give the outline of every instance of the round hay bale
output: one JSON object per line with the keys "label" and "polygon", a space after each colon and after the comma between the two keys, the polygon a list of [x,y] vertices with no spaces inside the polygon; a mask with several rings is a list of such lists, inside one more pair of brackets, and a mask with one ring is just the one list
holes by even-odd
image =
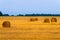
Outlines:
{"label": "round hay bale", "polygon": [[30,20],[31,21],[33,21],[32,17]]}
{"label": "round hay bale", "polygon": [[44,18],[44,23],[49,23],[50,22],[48,18],[46,18],[45,20]]}
{"label": "round hay bale", "polygon": [[38,18],[31,18],[30,21],[38,21]]}
{"label": "round hay bale", "polygon": [[56,18],[52,18],[51,21],[52,22],[57,22],[57,19]]}
{"label": "round hay bale", "polygon": [[38,21],[38,18],[35,18],[36,21]]}
{"label": "round hay bale", "polygon": [[4,27],[10,27],[11,25],[9,21],[4,21],[2,25]]}

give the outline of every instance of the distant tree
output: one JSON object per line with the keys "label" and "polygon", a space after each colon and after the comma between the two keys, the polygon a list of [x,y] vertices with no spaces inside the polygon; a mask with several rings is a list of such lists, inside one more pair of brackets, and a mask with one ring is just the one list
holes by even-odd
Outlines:
{"label": "distant tree", "polygon": [[3,16],[9,16],[9,14],[3,14]]}
{"label": "distant tree", "polygon": [[25,14],[25,16],[60,16],[60,14]]}
{"label": "distant tree", "polygon": [[17,16],[24,16],[22,14],[18,14]]}
{"label": "distant tree", "polygon": [[2,16],[3,15],[1,11],[0,12],[0,16]]}
{"label": "distant tree", "polygon": [[34,14],[25,14],[25,16],[37,16]]}

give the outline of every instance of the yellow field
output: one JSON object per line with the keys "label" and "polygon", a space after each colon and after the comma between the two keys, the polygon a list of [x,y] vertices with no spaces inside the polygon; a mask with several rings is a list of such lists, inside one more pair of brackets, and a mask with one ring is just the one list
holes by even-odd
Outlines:
{"label": "yellow field", "polygon": [[[7,17],[7,16],[4,17],[0,17],[0,40],[60,40],[60,17],[56,16],[57,17],[53,16],[41,16],[37,17],[39,16],[33,17],[32,16],[30,17],[26,16],[28,17],[24,16],[26,17],[20,17],[16,16],[18,17],[11,16]],[[9,28],[4,28],[2,25],[2,23],[5,21],[9,21],[11,23],[11,27]],[[57,22],[51,22],[51,19],[52,17],[57,18]],[[47,18],[50,20],[50,23],[44,23],[44,19]],[[38,18],[38,21],[32,21],[31,23],[30,19],[32,18]]]}

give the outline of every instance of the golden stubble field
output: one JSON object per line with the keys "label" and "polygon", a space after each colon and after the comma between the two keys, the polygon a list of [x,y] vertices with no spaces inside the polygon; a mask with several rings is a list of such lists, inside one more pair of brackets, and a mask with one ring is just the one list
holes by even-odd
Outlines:
{"label": "golden stubble field", "polygon": [[[60,17],[58,16],[54,17],[56,16],[22,16],[24,17],[20,16],[21,17],[17,16],[1,16],[0,19],[0,40],[60,40]],[[3,27],[2,25],[4,21],[9,21],[11,23],[11,27]],[[50,22],[48,23],[44,23],[44,19],[45,19],[48,18]],[[57,20],[57,22],[51,22],[52,17],[53,18],[56,18]],[[39,20],[35,21],[30,21],[31,18],[37,18]]]}

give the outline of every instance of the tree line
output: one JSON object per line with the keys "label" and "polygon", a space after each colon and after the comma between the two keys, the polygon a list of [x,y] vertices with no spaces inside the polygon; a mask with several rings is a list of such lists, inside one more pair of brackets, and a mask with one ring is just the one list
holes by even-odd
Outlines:
{"label": "tree line", "polygon": [[[16,15],[17,16],[60,16],[60,14],[28,14],[22,15],[24,14],[20,14]],[[4,14],[0,11],[0,16],[1,16],[16,16],[15,15]]]}

